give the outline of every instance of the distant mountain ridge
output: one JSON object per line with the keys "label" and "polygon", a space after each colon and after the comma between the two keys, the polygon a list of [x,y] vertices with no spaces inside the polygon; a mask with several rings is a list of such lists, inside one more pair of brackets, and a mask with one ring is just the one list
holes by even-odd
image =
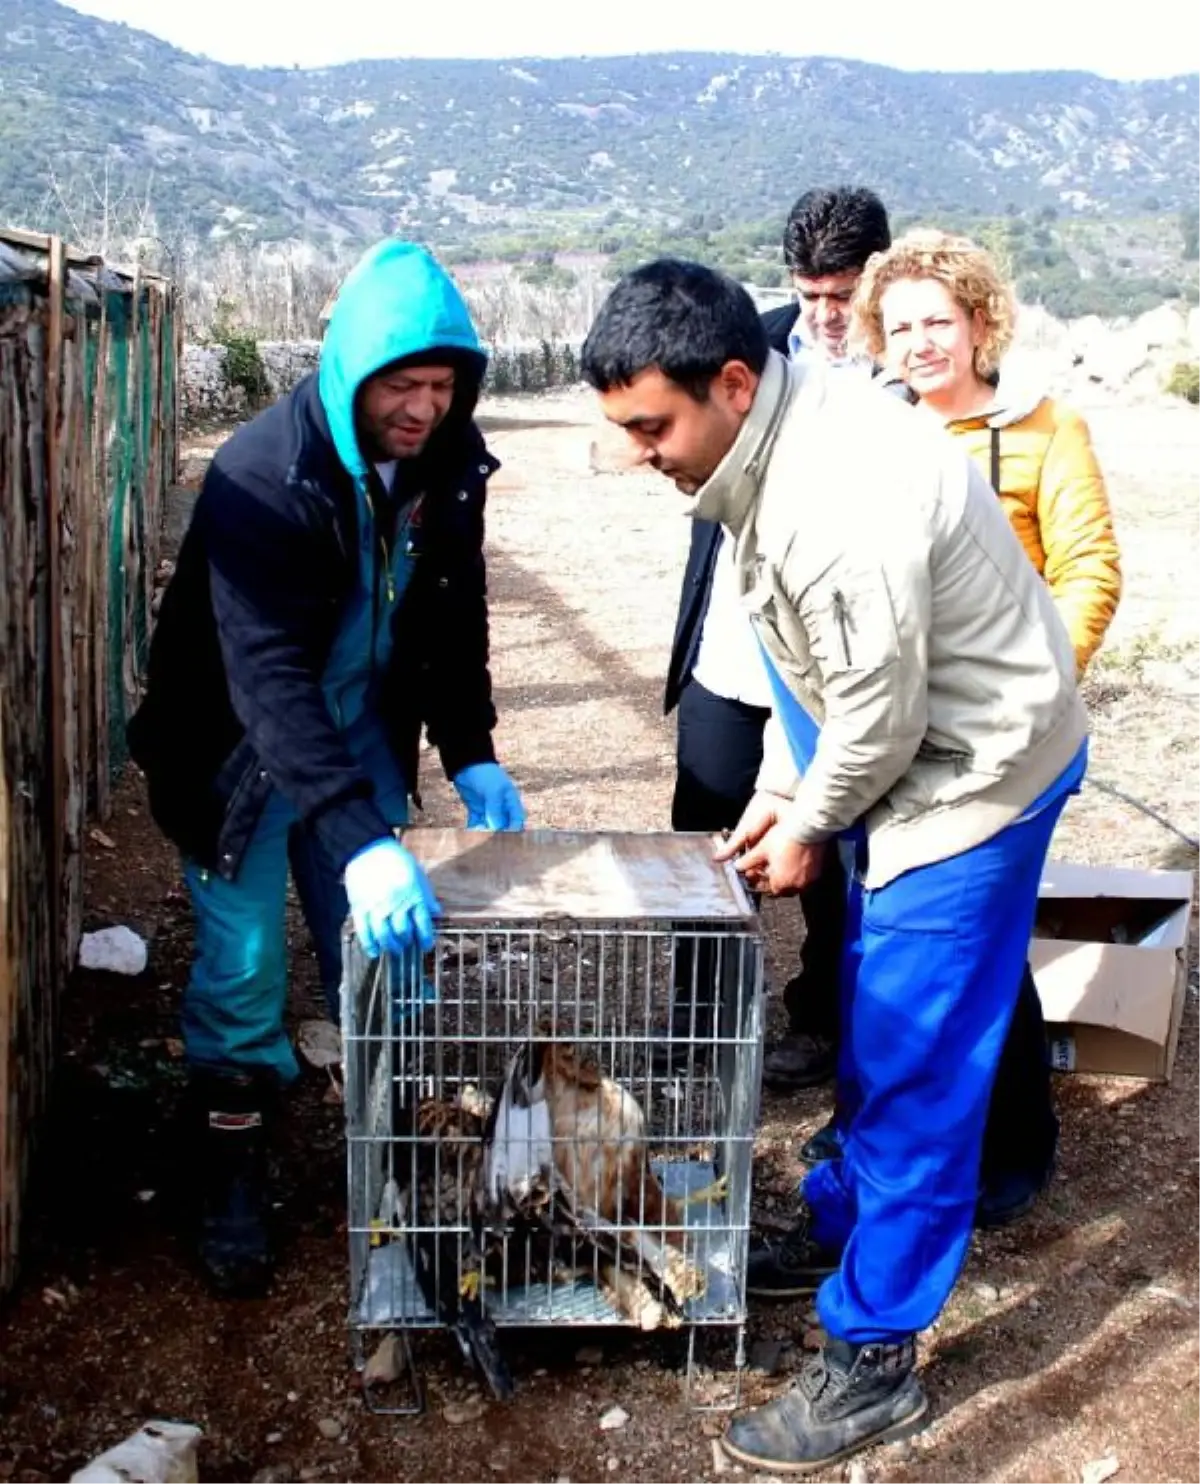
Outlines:
{"label": "distant mountain ridge", "polygon": [[354,242],[399,228],[414,231],[448,222],[469,231],[495,230],[539,212],[666,220],[701,211],[757,219],[782,211],[806,181],[870,182],[898,210],[952,209],[992,215],[1043,208],[1094,216],[1188,209],[1200,192],[1198,81],[1194,75],[1150,82],[1119,82],[1084,73],[913,74],[853,61],[687,54],[536,61],[374,61],[315,70],[247,69],[198,58],[128,27],[84,16],[50,0],[0,0],[0,216],[11,222],[43,216],[86,181],[150,192],[159,231]]}

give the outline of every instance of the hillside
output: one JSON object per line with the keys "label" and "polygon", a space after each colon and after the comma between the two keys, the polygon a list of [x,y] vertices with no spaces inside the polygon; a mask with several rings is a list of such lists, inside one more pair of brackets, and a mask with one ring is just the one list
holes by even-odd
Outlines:
{"label": "hillside", "polygon": [[95,187],[112,202],[149,201],[159,234],[357,242],[387,230],[449,229],[462,238],[509,229],[537,212],[604,224],[672,222],[701,211],[747,221],[778,214],[806,182],[852,178],[871,183],[900,211],[955,210],[989,217],[1046,210],[1092,219],[1181,210],[1197,198],[1197,77],[1121,83],[1084,73],[914,74],[851,61],[690,54],[523,62],[398,60],[315,70],[246,69],[194,57],[138,31],[78,14],[52,0],[0,0],[0,198],[8,221],[64,225],[64,210],[96,209]]}

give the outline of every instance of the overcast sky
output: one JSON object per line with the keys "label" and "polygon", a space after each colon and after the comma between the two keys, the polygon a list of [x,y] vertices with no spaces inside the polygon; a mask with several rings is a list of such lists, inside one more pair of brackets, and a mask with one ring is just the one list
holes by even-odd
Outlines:
{"label": "overcast sky", "polygon": [[1200,69],[1200,18],[1195,0],[1142,0],[1130,7],[1085,0],[1005,0],[1000,6],[914,7],[897,0],[857,0],[852,5],[781,0],[741,8],[693,0],[666,6],[639,0],[607,0],[591,5],[552,0],[454,0],[440,5],[418,0],[212,0],[74,0],[74,9],[146,30],[183,48],[231,64],[320,66],[369,57],[538,57],[624,54],[684,50],[856,58],[910,70],[1085,70],[1116,78],[1166,77]]}

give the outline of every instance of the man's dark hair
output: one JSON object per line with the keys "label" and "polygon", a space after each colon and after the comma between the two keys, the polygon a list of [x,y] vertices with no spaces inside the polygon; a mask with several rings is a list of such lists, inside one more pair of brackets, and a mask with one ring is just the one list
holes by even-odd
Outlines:
{"label": "man's dark hair", "polygon": [[808,278],[817,278],[861,271],[872,254],[886,250],[892,242],[887,212],[880,198],[868,188],[842,186],[810,190],[796,201],[788,217],[783,240],[784,259],[789,272]]}
{"label": "man's dark hair", "polygon": [[742,287],[728,277],[695,262],[661,258],[634,269],[618,281],[602,305],[584,343],[581,358],[582,376],[601,394],[616,386],[627,386],[644,370],[654,367],[698,401],[706,401],[710,385],[727,361],[743,361],[756,375],[764,369],[768,354],[768,341],[752,299]]}

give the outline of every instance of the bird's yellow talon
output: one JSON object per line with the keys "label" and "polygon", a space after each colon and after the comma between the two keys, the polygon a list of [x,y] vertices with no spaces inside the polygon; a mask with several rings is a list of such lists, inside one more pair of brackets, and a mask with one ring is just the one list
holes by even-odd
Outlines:
{"label": "bird's yellow talon", "polygon": [[478,1300],[481,1284],[481,1274],[474,1270],[463,1275],[460,1281],[460,1297],[469,1301],[474,1302]]}
{"label": "bird's yellow talon", "polygon": [[700,1190],[691,1193],[686,1197],[685,1204],[691,1206],[707,1203],[717,1203],[725,1200],[728,1195],[728,1176],[723,1174],[719,1178]]}

